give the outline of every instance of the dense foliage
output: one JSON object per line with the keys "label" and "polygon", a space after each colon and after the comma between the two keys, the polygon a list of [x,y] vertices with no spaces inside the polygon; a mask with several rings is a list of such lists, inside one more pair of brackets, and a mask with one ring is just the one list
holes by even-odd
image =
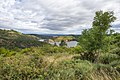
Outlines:
{"label": "dense foliage", "polygon": [[63,39],[59,45],[62,46],[67,46],[67,44]]}
{"label": "dense foliage", "polygon": [[[96,64],[92,63],[91,62],[86,60],[82,60],[79,58],[80,56],[79,54],[75,54],[77,49],[73,48],[58,47],[54,47],[48,46],[46,47],[34,47],[16,50],[9,50],[4,48],[0,48],[0,65],[0,79],[5,80],[45,80],[91,80],[118,80],[120,79],[119,75],[120,76],[119,72],[120,68],[118,64],[118,60],[116,63],[112,61],[120,57],[117,55],[102,55],[101,58],[101,63]],[[105,64],[108,60],[109,62],[109,64]],[[80,53],[79,51],[78,53]],[[116,64],[117,63],[117,66]]]}
{"label": "dense foliage", "polygon": [[80,44],[84,50],[85,52],[86,53],[82,55],[83,57],[84,58],[85,58],[92,61],[93,62],[97,62],[99,61],[99,57],[101,53],[105,52],[109,52],[108,51],[110,48],[110,44],[112,40],[111,33],[112,35],[112,30],[109,30],[111,26],[111,22],[115,22],[113,21],[117,18],[115,17],[114,16],[113,12],[107,12],[99,11],[95,13],[97,14],[95,15],[92,28],[87,30],[87,29],[83,31],[81,36],[80,41],[81,43]]}

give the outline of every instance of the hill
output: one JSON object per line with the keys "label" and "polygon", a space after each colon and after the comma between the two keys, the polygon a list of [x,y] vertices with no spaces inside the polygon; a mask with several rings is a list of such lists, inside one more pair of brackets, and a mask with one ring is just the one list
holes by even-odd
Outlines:
{"label": "hill", "polygon": [[14,30],[4,30],[0,29],[0,47],[10,48],[11,49],[16,47],[21,48],[25,48],[33,46],[42,46],[46,44],[48,43],[39,42],[38,40],[40,39],[38,37],[31,35],[23,34]]}

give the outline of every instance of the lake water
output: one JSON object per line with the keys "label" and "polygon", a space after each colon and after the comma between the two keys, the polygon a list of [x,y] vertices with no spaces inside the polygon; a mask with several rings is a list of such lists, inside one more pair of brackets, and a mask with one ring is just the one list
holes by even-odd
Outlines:
{"label": "lake water", "polygon": [[[65,42],[67,43],[67,47],[73,47],[77,46],[78,42],[76,41],[68,41],[70,42]],[[50,44],[54,45],[56,43],[59,47],[60,42],[51,42]]]}

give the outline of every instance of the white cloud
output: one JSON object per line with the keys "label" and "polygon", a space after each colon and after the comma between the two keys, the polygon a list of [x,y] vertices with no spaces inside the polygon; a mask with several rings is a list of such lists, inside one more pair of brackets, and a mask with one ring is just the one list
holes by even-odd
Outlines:
{"label": "white cloud", "polygon": [[[115,12],[115,16],[117,17],[116,23],[115,21],[113,25],[120,24],[120,17],[119,12],[120,14],[120,9],[119,4],[120,6],[120,1],[118,0],[108,0],[110,1],[102,0],[80,0],[0,0],[0,28],[16,29],[25,33],[72,33],[70,34],[74,33],[78,34],[79,33],[83,30],[81,29],[89,28],[91,25],[94,15],[95,11],[101,10],[108,11],[106,10],[111,10]],[[117,31],[119,31],[118,29]]]}

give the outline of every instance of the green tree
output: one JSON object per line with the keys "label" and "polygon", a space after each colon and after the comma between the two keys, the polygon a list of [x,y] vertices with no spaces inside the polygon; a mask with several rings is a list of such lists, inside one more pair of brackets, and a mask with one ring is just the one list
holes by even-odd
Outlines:
{"label": "green tree", "polygon": [[55,41],[54,46],[57,46],[57,43]]}
{"label": "green tree", "polygon": [[67,46],[66,42],[63,40],[60,41],[62,42],[58,45],[63,46]]}
{"label": "green tree", "polygon": [[91,60],[93,62],[98,62],[99,60],[100,53],[105,50],[107,51],[109,46],[110,46],[110,43],[111,39],[112,38],[108,37],[108,33],[110,33],[113,31],[109,30],[111,26],[111,23],[115,21],[116,19],[116,17],[115,17],[113,12],[109,12],[97,11],[95,14],[94,20],[93,21],[92,28],[87,30],[87,29],[82,32],[82,36],[80,38],[80,44],[85,51],[85,53],[81,55],[85,59]]}

